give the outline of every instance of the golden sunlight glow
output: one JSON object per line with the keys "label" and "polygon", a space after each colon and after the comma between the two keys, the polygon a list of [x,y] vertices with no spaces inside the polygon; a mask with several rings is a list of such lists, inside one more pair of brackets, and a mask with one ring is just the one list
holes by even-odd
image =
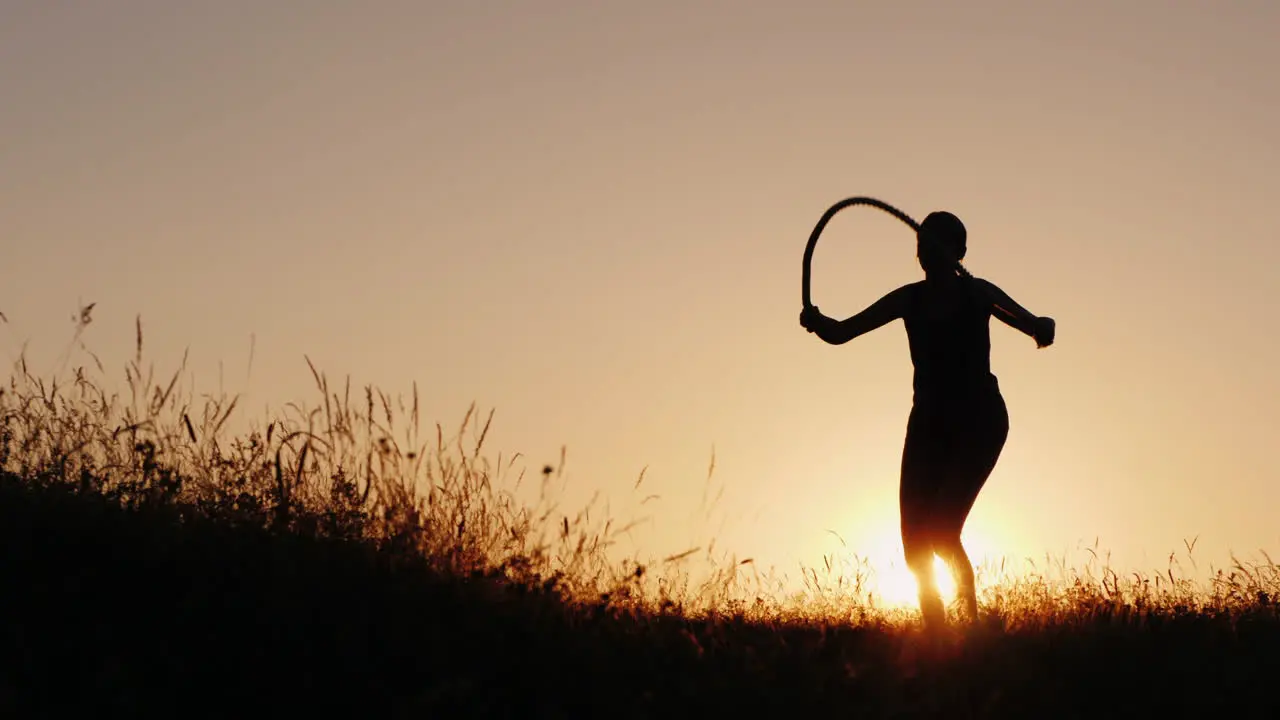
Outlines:
{"label": "golden sunlight glow", "polygon": [[[895,536],[887,535],[884,540],[876,544],[875,552],[867,558],[872,573],[868,579],[870,590],[877,602],[889,607],[915,608],[918,602],[918,583],[906,564],[902,554],[901,543]],[[977,589],[980,593],[985,585],[993,580],[983,570],[983,563],[987,561],[991,545],[978,534],[974,536],[967,532],[964,543],[971,560],[975,564]],[[955,578],[949,567],[942,558],[935,556],[933,566],[934,578],[944,602],[949,604],[955,600],[956,594]]]}
{"label": "golden sunlight glow", "polygon": [[[904,564],[900,562],[876,572],[873,592],[879,602],[891,607],[914,607],[918,601],[918,584],[914,576]],[[944,602],[949,603],[954,600],[956,585],[951,571],[941,558],[935,557],[934,568],[934,577]]]}

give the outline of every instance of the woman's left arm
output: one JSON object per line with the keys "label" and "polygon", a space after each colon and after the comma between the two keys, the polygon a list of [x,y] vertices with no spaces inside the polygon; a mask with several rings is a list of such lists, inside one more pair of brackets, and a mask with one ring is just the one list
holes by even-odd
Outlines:
{"label": "woman's left arm", "polygon": [[1037,316],[1019,304],[997,286],[985,280],[975,278],[975,282],[985,295],[991,307],[993,315],[1009,326],[1037,340],[1038,347],[1045,347],[1053,343],[1055,324],[1051,318]]}

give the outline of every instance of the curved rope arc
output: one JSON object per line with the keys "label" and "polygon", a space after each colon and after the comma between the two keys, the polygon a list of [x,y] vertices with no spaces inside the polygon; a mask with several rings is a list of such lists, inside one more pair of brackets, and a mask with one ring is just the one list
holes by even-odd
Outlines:
{"label": "curved rope arc", "polygon": [[[879,199],[863,196],[845,198],[831,206],[821,217],[808,238],[803,259],[802,284],[802,303],[805,308],[813,307],[811,300],[811,272],[812,256],[818,240],[826,226],[836,214],[845,209],[857,205],[868,205],[889,213],[910,227],[914,233],[919,231],[919,224],[903,211]],[[957,270],[962,276],[972,279],[971,275],[961,263],[956,262]]]}

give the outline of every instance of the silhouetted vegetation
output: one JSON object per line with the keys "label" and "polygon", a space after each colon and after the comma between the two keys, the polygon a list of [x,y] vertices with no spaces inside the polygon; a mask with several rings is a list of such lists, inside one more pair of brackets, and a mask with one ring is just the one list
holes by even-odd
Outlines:
{"label": "silhouetted vegetation", "polygon": [[[34,376],[21,362],[0,394],[0,630],[0,716],[232,716],[333,711],[365,717],[649,717],[720,713],[733,717],[1094,717],[1169,712],[1273,714],[1280,705],[1269,681],[1280,671],[1274,565],[1222,571],[1207,590],[1177,577],[1079,573],[1062,582],[1024,577],[987,590],[982,624],[939,637],[923,637],[908,618],[867,602],[858,579],[814,575],[804,597],[781,598],[734,562],[695,585],[672,563],[609,560],[606,550],[622,528],[583,512],[568,516],[550,502],[522,505],[510,489],[525,481],[516,462],[483,455],[488,423],[470,413],[453,436],[438,426],[423,434],[415,394],[403,400],[368,389],[335,388],[313,368],[319,401],[314,409],[298,406],[239,436],[226,432],[235,397],[184,397],[179,372],[158,380],[142,363],[142,328],[121,394],[80,368],[62,383]],[[534,481],[547,482],[558,470],[550,466]]]}

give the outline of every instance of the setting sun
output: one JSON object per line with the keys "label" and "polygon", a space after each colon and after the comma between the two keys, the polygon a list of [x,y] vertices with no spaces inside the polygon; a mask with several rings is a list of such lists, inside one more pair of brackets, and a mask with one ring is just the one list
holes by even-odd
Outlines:
{"label": "setting sun", "polygon": [[[918,598],[918,584],[906,564],[902,554],[901,542],[895,537],[889,536],[875,546],[873,553],[866,558],[867,573],[866,580],[868,590],[877,602],[889,607],[912,609],[916,606]],[[990,560],[991,546],[980,537],[969,538],[966,532],[965,546],[975,567],[977,589],[979,593],[992,581],[984,571]],[[942,558],[935,556],[933,566],[935,580],[944,602],[950,604],[956,599],[956,583],[953,573]]]}
{"label": "setting sun", "polygon": [[[913,608],[917,602],[918,584],[912,574],[903,562],[881,570],[877,570],[872,581],[873,593],[880,602],[888,606],[896,607]],[[934,572],[937,584],[944,601],[950,604],[955,598],[955,585],[954,578],[946,564],[941,558],[935,557]]]}

